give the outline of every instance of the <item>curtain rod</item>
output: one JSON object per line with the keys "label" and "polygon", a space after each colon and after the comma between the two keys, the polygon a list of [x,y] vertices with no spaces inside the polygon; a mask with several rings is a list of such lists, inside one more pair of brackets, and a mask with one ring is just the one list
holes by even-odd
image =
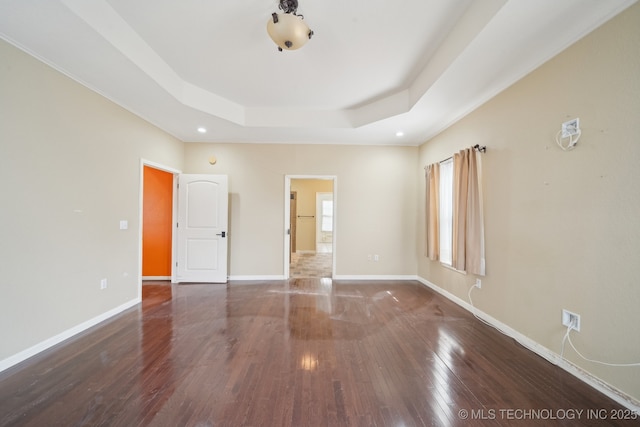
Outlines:
{"label": "curtain rod", "polygon": [[[484,153],[486,153],[486,146],[481,146],[478,144],[475,145],[471,147],[479,152]],[[453,156],[451,156],[438,162],[436,163],[440,163],[453,159]],[[427,167],[428,166],[425,166],[425,171]]]}

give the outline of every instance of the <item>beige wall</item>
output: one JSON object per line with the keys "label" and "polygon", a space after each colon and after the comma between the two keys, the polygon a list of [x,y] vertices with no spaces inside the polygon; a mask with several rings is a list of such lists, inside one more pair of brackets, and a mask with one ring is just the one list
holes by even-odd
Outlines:
{"label": "beige wall", "polygon": [[[420,167],[450,156],[453,151],[478,143],[489,147],[483,158],[484,176],[487,274],[480,290],[474,290],[473,302],[481,310],[551,350],[560,354],[564,329],[560,321],[562,308],[581,314],[582,331],[573,335],[576,346],[588,357],[615,363],[640,362],[640,287],[638,283],[640,275],[640,119],[640,6],[636,5],[579,42],[443,133],[420,147]],[[607,367],[583,361],[571,350],[566,350],[567,358],[587,371],[640,400],[640,369],[636,367]],[[467,291],[475,279],[446,269],[424,257],[420,240],[419,275],[466,301]],[[580,117],[583,132],[576,150],[562,152],[553,140],[563,121]],[[424,237],[424,182],[420,182],[419,235]]]}
{"label": "beige wall", "polygon": [[[337,177],[336,274],[353,276],[374,275],[415,275],[417,264],[415,250],[416,199],[417,185],[417,147],[348,146],[255,144],[218,144],[186,143],[185,148],[185,173],[229,174],[230,209],[229,254],[230,276],[256,276],[282,275],[284,271],[284,188],[286,175],[331,175]],[[376,263],[367,260],[367,254],[378,253],[381,259]],[[219,160],[212,167],[206,160],[213,154]]]}
{"label": "beige wall", "polygon": [[[143,158],[177,168],[182,166],[183,144],[137,117],[0,40],[0,192],[2,199],[0,206],[0,290],[0,361],[138,298],[139,250],[139,201],[140,159]],[[128,220],[129,230],[119,230],[119,220]],[[100,291],[101,278],[108,279],[108,288]]]}
{"label": "beige wall", "polygon": [[296,218],[296,247],[297,251],[316,252],[316,223],[317,219],[316,204],[316,193],[332,193],[333,189],[333,180],[303,179],[291,179],[291,191],[297,191],[297,215],[301,217]]}
{"label": "beige wall", "polygon": [[[464,300],[474,277],[460,275],[422,257],[424,187],[422,166],[449,156],[453,151],[477,143],[489,146],[484,158],[487,247],[487,272],[482,289],[475,291],[474,303],[482,310],[553,351],[559,352],[564,329],[560,325],[560,310],[565,307],[582,315],[582,331],[574,336],[576,345],[588,356],[614,362],[637,362],[640,357],[640,341],[635,327],[640,323],[638,273],[640,192],[639,87],[640,6],[635,6],[545,65],[436,138],[419,147],[340,146],[255,144],[184,144],[5,43],[0,41],[0,181],[3,202],[0,206],[0,287],[0,361],[138,298],[140,157],[191,173],[228,174],[230,182],[230,275],[283,275],[284,245],[284,175],[337,175],[337,275],[342,276],[391,275],[419,275]],[[566,355],[581,367],[640,400],[640,371],[636,368],[603,367],[579,360],[570,349]],[[562,153],[553,138],[563,120],[580,117],[584,133],[576,150]],[[129,220],[129,230],[118,230],[118,221]],[[109,279],[108,290],[98,289],[101,278]],[[368,261],[367,254],[379,254],[379,262]],[[211,154],[219,157],[215,166],[207,162]]]}

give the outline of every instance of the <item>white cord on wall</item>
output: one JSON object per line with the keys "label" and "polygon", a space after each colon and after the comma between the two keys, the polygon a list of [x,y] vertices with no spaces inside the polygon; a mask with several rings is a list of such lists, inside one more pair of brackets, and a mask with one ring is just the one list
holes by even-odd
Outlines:
{"label": "white cord on wall", "polygon": [[[629,367],[640,366],[640,362],[621,364],[614,364],[591,359],[584,356],[577,350],[570,338],[570,333],[574,328],[574,322],[573,324],[569,325],[562,341],[562,345],[560,357],[566,360],[564,353],[565,343],[568,342],[576,353],[583,359],[590,362],[615,367]],[[476,309],[471,298],[471,293],[474,288],[479,286],[475,284],[468,290],[468,296],[469,302],[472,308],[472,313],[476,319],[480,320],[483,323],[495,329],[499,332],[506,336],[508,336],[513,339],[521,345],[526,346],[516,339],[497,327],[481,318],[475,312]]]}
{"label": "white cord on wall", "polygon": [[[574,134],[570,132],[567,137],[561,137],[563,130],[558,131],[555,138],[558,146],[564,151],[569,151],[574,149],[581,135],[581,129],[575,129],[575,139]],[[568,138],[569,140],[568,145],[564,145],[561,141]]]}
{"label": "white cord on wall", "polygon": [[575,352],[583,359],[590,362],[604,365],[608,366],[619,367],[627,367],[640,366],[640,362],[620,364],[614,363],[609,363],[596,360],[588,358],[581,354],[576,348],[571,340],[570,336],[570,332],[575,328],[573,323],[567,327],[567,331],[564,336],[562,343],[561,357],[564,358],[564,351],[565,343],[568,342]]}
{"label": "white cord on wall", "polygon": [[513,336],[502,330],[496,326],[491,323],[486,321],[480,317],[476,313],[476,308],[473,303],[471,296],[471,293],[474,288],[480,288],[476,283],[469,289],[468,296],[469,302],[472,308],[472,313],[476,319],[489,326],[496,330],[502,334],[512,339],[522,346],[528,349],[528,347]]}

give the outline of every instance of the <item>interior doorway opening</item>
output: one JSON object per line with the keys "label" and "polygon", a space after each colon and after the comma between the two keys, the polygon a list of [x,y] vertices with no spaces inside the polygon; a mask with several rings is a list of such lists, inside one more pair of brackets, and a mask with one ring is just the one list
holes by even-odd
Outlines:
{"label": "interior doorway opening", "polygon": [[[176,183],[180,171],[157,163],[142,159],[140,169],[140,202],[139,267],[139,278],[138,295],[145,304],[166,299],[167,291],[170,297],[171,284],[175,275],[174,266],[175,251],[174,246],[175,221],[177,204]],[[147,285],[154,285],[143,290],[143,283]],[[163,285],[159,292],[155,285]]]}
{"label": "interior doorway opening", "polygon": [[173,213],[173,188],[173,174],[144,164],[143,177],[143,211],[142,234],[142,280],[171,280]]}
{"label": "interior doorway opening", "polygon": [[286,176],[285,197],[287,201],[285,208],[285,272],[285,278],[329,278],[333,277],[335,268],[335,249],[336,235],[335,231],[336,217],[336,176]]}

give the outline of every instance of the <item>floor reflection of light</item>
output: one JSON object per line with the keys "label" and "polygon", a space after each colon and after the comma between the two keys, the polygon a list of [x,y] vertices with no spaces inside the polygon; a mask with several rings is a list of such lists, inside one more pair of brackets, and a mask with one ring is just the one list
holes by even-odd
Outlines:
{"label": "floor reflection of light", "polygon": [[396,302],[400,302],[399,301],[390,291],[386,291],[387,294],[392,297],[392,300],[393,298]]}
{"label": "floor reflection of light", "polygon": [[452,393],[450,381],[456,379],[452,378],[455,374],[455,365],[454,356],[464,355],[464,350],[452,336],[443,329],[439,329],[438,344],[435,356],[433,360],[434,378],[433,382],[436,390],[435,397],[446,416],[441,417],[443,422],[447,422],[455,417],[453,406],[456,400]]}
{"label": "floor reflection of light", "polygon": [[302,356],[301,361],[301,365],[302,369],[308,371],[312,371],[316,369],[318,365],[318,359],[312,355],[308,353],[307,353]]}
{"label": "floor reflection of light", "polygon": [[449,377],[451,373],[445,363],[437,356],[433,360],[433,382],[435,390],[432,395],[436,403],[441,410],[442,411],[435,411],[435,415],[439,417],[442,425],[448,425],[449,420],[453,419],[453,410],[454,398],[451,394],[450,380]]}
{"label": "floor reflection of light", "polygon": [[452,354],[464,355],[465,351],[452,336],[442,329],[439,329],[438,346],[438,350],[437,354],[442,357],[447,359],[447,362],[450,362],[452,358]]}
{"label": "floor reflection of light", "polygon": [[320,291],[323,295],[323,297],[316,299],[316,308],[326,313],[332,313],[333,309],[332,300],[332,283],[331,279],[321,279],[320,287]]}

